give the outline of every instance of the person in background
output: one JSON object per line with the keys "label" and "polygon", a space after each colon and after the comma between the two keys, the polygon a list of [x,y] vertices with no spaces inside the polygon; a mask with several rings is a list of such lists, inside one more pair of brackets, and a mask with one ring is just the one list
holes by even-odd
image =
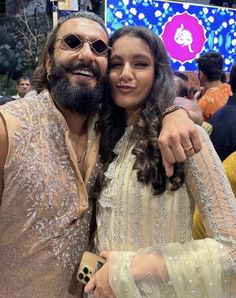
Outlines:
{"label": "person in background", "polygon": [[17,94],[13,96],[11,96],[15,99],[19,99],[25,97],[28,92],[32,91],[32,86],[30,78],[26,76],[22,76],[17,80],[17,84],[16,86]]}
{"label": "person in background", "polygon": [[1,95],[0,98],[0,105],[2,105],[15,99],[9,96]]}
{"label": "person in background", "polygon": [[226,159],[232,152],[236,151],[236,61],[232,67],[230,73],[230,81],[229,81],[231,88],[232,92],[232,96],[229,96],[228,100],[225,105],[221,108],[209,119],[209,123],[212,125],[213,129],[211,136],[212,141],[216,151],[222,161]]}
{"label": "person in background", "polygon": [[201,109],[197,103],[190,100],[186,100],[187,101],[183,102],[182,98],[186,98],[187,99],[188,93],[188,86],[187,88],[188,77],[183,73],[178,71],[174,71],[176,72],[173,72],[173,78],[175,89],[176,94],[175,103],[178,104],[184,105],[185,108],[191,107],[191,109],[194,109],[195,113],[196,116],[193,118],[195,122],[196,123],[200,125],[204,125],[206,124],[205,120],[203,123],[203,117]]}
{"label": "person in background", "polygon": [[[82,297],[81,289],[75,279],[76,270],[83,252],[87,249],[91,230],[90,225],[95,201],[90,198],[90,191],[100,170],[97,156],[99,139],[94,127],[100,105],[106,100],[106,85],[108,58],[108,33],[102,20],[92,13],[82,11],[61,20],[50,33],[42,50],[40,61],[35,73],[35,82],[38,95],[4,104],[0,109],[0,256],[0,297],[9,298],[16,297],[33,298],[58,297],[63,298]],[[164,159],[170,164],[194,154],[201,146],[196,128],[183,109],[163,110],[162,135],[158,141],[162,146]],[[171,175],[172,167],[167,172]]]}
{"label": "person in background", "polygon": [[[173,75],[173,79],[175,86],[176,92],[176,96],[178,96],[182,97],[187,98],[188,94],[187,80],[184,80],[182,76],[180,76],[183,74],[179,72],[174,72]],[[184,73],[183,75],[185,76]],[[180,75],[178,74],[182,74]]]}
{"label": "person in background", "polygon": [[[84,288],[86,293],[93,291],[93,297],[141,298],[146,297],[152,298],[197,297],[228,298],[230,278],[235,275],[236,247],[236,202],[220,161],[205,130],[199,127],[202,143],[202,150],[183,164],[175,164],[174,175],[169,180],[162,165],[162,155],[155,141],[161,129],[162,111],[174,101],[175,94],[169,60],[161,39],[150,30],[144,27],[123,27],[115,32],[110,39],[109,77],[111,97],[101,114],[98,128],[101,132],[100,147],[100,161],[106,169],[105,173],[97,180],[96,191],[101,190],[97,205],[97,229],[95,241],[95,247],[107,261]],[[210,238],[202,240],[193,240],[192,231],[193,210],[197,204]]]}
{"label": "person in background", "polygon": [[208,121],[211,116],[220,108],[225,104],[228,98],[231,94],[231,89],[229,85],[221,82],[221,77],[223,69],[223,57],[219,53],[213,52],[208,52],[197,59],[198,71],[198,78],[200,82],[201,91],[196,93],[193,99],[197,101],[201,108],[205,121]]}

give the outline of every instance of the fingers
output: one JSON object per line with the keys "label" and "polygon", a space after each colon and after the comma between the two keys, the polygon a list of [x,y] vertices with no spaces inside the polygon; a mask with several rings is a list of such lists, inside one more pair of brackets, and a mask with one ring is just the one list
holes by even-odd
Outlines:
{"label": "fingers", "polygon": [[196,153],[200,151],[202,147],[200,136],[198,132],[197,131],[193,131],[195,132],[192,132],[191,140],[194,151]]}
{"label": "fingers", "polygon": [[107,260],[109,256],[110,252],[106,251],[102,251],[100,254],[100,256]]}
{"label": "fingers", "polygon": [[84,291],[86,294],[91,293],[94,291],[95,287],[96,287],[94,278],[91,278],[90,280],[86,285],[84,289]]}
{"label": "fingers", "polygon": [[200,137],[197,130],[195,129],[191,131],[184,131],[177,134],[170,135],[160,134],[158,141],[158,145],[160,149],[162,157],[163,163],[166,173],[167,177],[171,177],[173,175],[174,163],[179,162],[184,162],[187,158],[192,156],[201,150],[201,142]]}
{"label": "fingers", "polygon": [[174,171],[174,165],[169,163],[165,160],[163,160],[163,165],[165,169],[166,175],[167,177],[171,177],[173,175]]}

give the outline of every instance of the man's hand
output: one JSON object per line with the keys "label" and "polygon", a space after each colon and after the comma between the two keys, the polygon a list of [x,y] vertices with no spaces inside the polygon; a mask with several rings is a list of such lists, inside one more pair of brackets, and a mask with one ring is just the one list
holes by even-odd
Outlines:
{"label": "man's hand", "polygon": [[93,293],[93,297],[96,298],[114,298],[116,297],[110,286],[109,281],[109,265],[108,261],[110,252],[103,252],[102,251],[101,256],[106,259],[106,263],[100,268],[90,280],[85,287],[84,292],[88,294],[89,293]]}
{"label": "man's hand", "polygon": [[183,162],[189,157],[200,151],[201,147],[201,142],[200,137],[198,133],[197,128],[193,121],[189,118],[186,112],[182,109],[179,109],[165,116],[163,120],[163,127],[161,131],[160,135],[158,139],[158,144],[161,151],[163,164],[165,168],[166,174],[169,178],[173,175],[174,163],[179,162]]}

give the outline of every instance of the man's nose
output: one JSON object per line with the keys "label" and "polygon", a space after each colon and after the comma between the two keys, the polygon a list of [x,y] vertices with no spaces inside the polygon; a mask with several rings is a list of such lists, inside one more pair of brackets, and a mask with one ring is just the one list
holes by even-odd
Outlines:
{"label": "man's nose", "polygon": [[95,60],[95,54],[92,50],[90,44],[88,42],[84,42],[83,46],[79,49],[77,55],[79,60],[84,62],[88,64],[89,64]]}

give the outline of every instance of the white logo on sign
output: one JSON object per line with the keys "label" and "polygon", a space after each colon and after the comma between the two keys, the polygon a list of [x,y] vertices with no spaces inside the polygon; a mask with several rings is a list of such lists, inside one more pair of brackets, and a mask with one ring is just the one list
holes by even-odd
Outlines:
{"label": "white logo on sign", "polygon": [[177,28],[174,38],[174,39],[176,43],[182,46],[187,46],[190,53],[192,53],[194,52],[191,47],[193,40],[191,32],[185,29],[184,28],[183,24],[181,24],[180,28]]}

